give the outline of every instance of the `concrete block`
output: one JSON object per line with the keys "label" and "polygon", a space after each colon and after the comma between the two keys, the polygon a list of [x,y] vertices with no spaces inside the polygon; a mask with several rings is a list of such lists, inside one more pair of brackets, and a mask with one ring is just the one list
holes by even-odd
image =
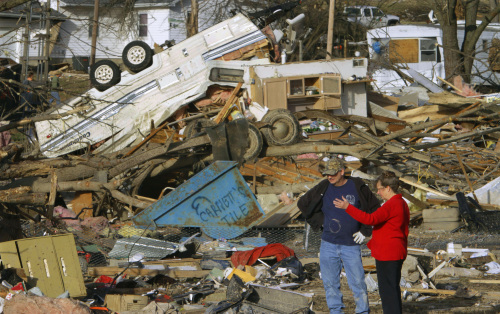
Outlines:
{"label": "concrete block", "polygon": [[462,222],[426,222],[424,221],[423,225],[422,225],[424,229],[431,230],[437,230],[450,231],[460,226]]}
{"label": "concrete block", "polygon": [[[448,207],[450,208],[430,209],[424,209],[422,212],[422,216],[424,220],[425,221],[429,220],[448,221],[458,221],[459,219],[459,209],[454,207]],[[457,219],[455,220],[449,220],[450,219]]]}

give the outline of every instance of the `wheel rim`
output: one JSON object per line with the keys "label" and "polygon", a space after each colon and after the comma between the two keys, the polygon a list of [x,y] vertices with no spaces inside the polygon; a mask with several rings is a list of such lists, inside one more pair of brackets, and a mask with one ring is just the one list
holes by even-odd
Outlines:
{"label": "wheel rim", "polygon": [[113,76],[113,70],[110,66],[106,65],[100,65],[95,71],[95,78],[98,83],[103,84],[109,83],[112,80]]}
{"label": "wheel rim", "polygon": [[141,64],[145,60],[146,56],[146,52],[144,48],[140,46],[132,46],[127,53],[127,58],[129,62],[135,65]]}
{"label": "wheel rim", "polygon": [[277,139],[282,140],[290,136],[290,129],[291,127],[288,121],[283,120],[279,120],[272,124],[272,130],[273,136]]}

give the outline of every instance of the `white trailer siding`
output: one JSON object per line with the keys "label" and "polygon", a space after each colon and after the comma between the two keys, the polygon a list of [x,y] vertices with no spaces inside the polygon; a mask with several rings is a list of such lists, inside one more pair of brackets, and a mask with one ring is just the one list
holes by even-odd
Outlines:
{"label": "white trailer siding", "polygon": [[9,59],[17,63],[20,63],[20,58],[22,54],[22,29],[18,28],[20,27],[17,23],[18,19],[2,19],[0,27],[0,58]]}
{"label": "white trailer siding", "polygon": [[[407,61],[413,59],[404,55],[396,56],[402,60],[406,59],[406,63],[401,63],[422,74],[436,83],[440,82],[437,77],[444,77],[444,64],[442,42],[442,32],[438,25],[397,25],[369,30],[367,33],[367,40],[372,63],[370,67],[372,77],[375,81],[372,83],[377,90],[384,92],[388,92],[396,90],[406,85],[403,79],[394,71],[383,68],[384,61],[390,63],[391,54],[390,47],[390,41],[407,40],[413,39],[418,40],[418,51],[414,53],[418,54],[418,60]],[[422,58],[423,54],[422,40],[435,40],[438,45],[436,48],[436,57],[434,61],[426,61]],[[383,54],[375,61],[376,54],[373,50],[373,43],[379,39],[383,46]],[[403,69],[402,72],[408,75],[407,71]]]}
{"label": "white trailer siding", "polygon": [[[437,84],[441,85],[442,83],[437,77],[445,78],[445,63],[442,44],[442,31],[439,25],[400,25],[369,30],[367,33],[367,40],[372,64],[371,69],[372,73],[372,77],[375,81],[373,84],[376,89],[383,92],[391,92],[396,91],[406,84],[395,71],[386,69],[377,64],[388,60],[390,41],[413,39],[419,41],[419,57],[418,62],[411,62],[401,63],[401,65],[406,66],[420,73]],[[491,23],[483,32],[480,38],[476,44],[476,54],[472,72],[472,83],[488,85],[500,83],[500,77],[499,73],[492,72],[489,68],[488,55],[491,44],[491,40],[495,37],[500,38],[500,24],[495,23]],[[438,54],[436,61],[426,61],[422,59],[422,42],[429,39],[435,39],[437,44],[436,51]],[[386,50],[381,59],[374,60],[375,53],[372,46],[376,39],[381,40],[385,45]],[[465,23],[459,20],[457,38],[460,46],[463,43]],[[407,74],[406,70],[402,70],[403,73]]]}

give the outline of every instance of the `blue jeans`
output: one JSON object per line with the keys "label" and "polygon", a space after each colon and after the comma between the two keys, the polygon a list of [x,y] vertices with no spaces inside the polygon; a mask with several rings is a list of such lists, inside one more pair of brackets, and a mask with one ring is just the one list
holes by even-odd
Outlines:
{"label": "blue jeans", "polygon": [[50,93],[51,93],[52,98],[49,102],[50,104],[55,100],[57,105],[59,105],[61,102],[59,92],[55,91],[51,91]]}
{"label": "blue jeans", "polygon": [[356,306],[356,313],[369,313],[368,295],[365,281],[364,280],[364,271],[361,256],[361,249],[359,245],[350,246],[344,245],[333,244],[322,240],[320,250],[320,263],[321,275],[323,282],[326,295],[326,301],[330,311],[330,314],[343,313],[344,304],[343,303],[343,296],[340,289],[340,274],[343,266],[346,273],[349,286],[353,293]]}

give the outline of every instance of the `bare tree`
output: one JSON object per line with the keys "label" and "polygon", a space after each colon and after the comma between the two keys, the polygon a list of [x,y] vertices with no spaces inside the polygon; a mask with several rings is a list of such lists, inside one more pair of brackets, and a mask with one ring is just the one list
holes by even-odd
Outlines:
{"label": "bare tree", "polygon": [[457,35],[458,31],[456,10],[461,0],[434,0],[435,4],[436,14],[440,23],[443,33],[443,38],[444,54],[446,77],[449,78],[459,75],[463,77],[465,81],[470,82],[476,50],[476,45],[482,33],[492,21],[500,13],[500,4],[493,8],[481,19],[481,23],[477,26],[478,8],[481,1],[475,0],[466,1],[463,8],[465,13],[465,36],[460,48]]}
{"label": "bare tree", "polygon": [[8,10],[24,3],[31,1],[32,0],[0,0],[0,12],[7,10]]}

